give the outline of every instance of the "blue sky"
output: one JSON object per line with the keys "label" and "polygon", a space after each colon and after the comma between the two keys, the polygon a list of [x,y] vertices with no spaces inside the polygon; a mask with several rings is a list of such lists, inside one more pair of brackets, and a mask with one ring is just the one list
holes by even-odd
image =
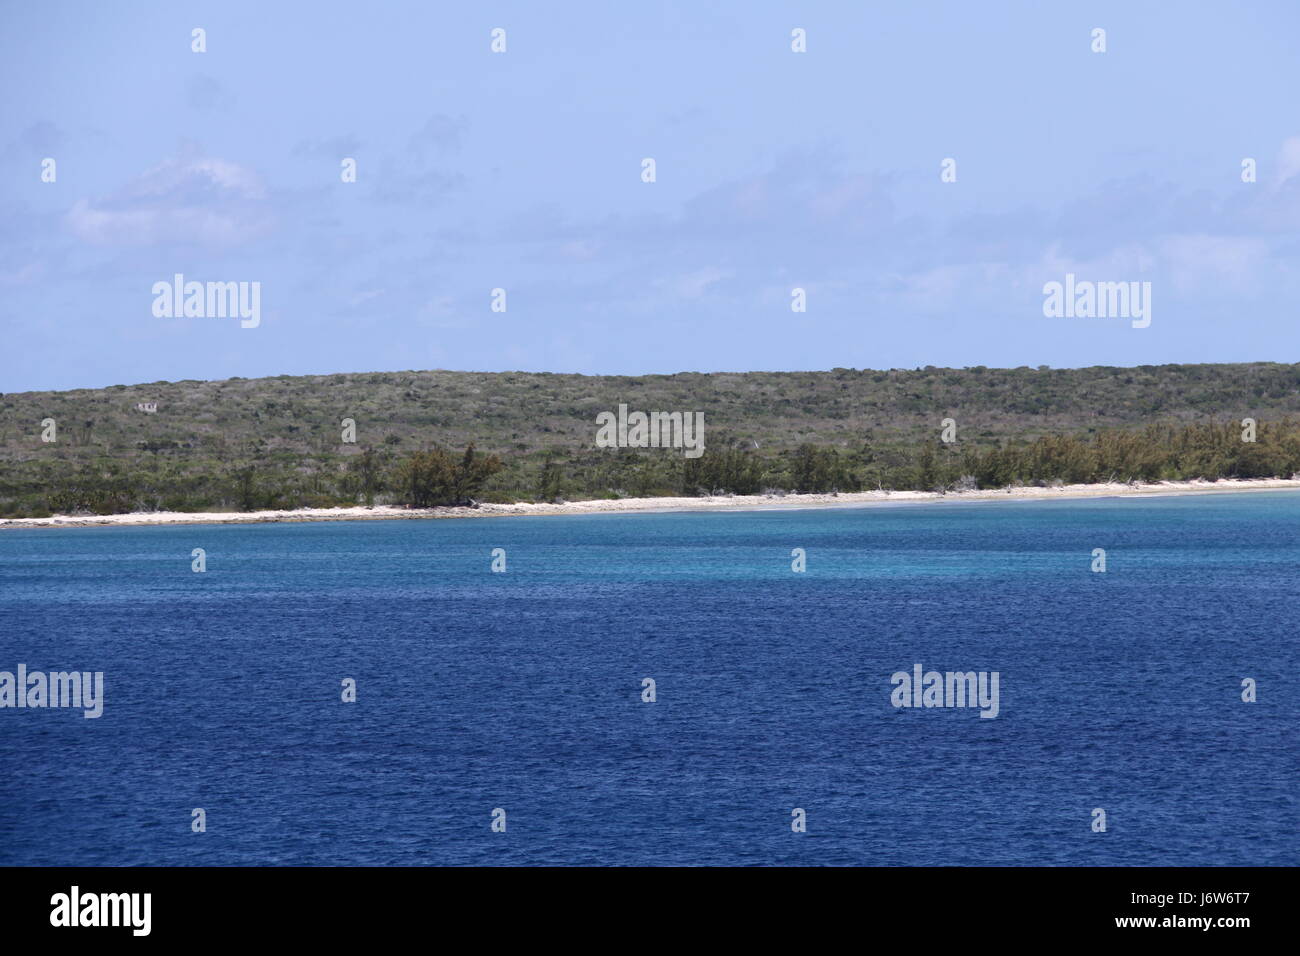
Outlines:
{"label": "blue sky", "polygon": [[[1070,366],[1300,359],[1300,105],[1300,4],[1278,3],[389,3],[55,3],[0,2],[0,392],[201,378],[428,368],[604,373],[941,366]],[[1151,281],[1152,325],[1138,330],[1122,319],[1044,318],[1042,285],[1069,272],[1097,281]],[[263,322],[253,330],[225,318],[155,318],[151,287],[179,272],[192,281],[260,281]],[[357,159],[358,182],[340,182],[342,158]],[[507,53],[490,52],[490,30],[506,29]],[[491,312],[491,289],[507,289],[508,312]],[[791,288],[807,289],[807,312],[791,312]],[[1258,161],[1258,182],[1241,182],[1242,158]],[[207,53],[191,52],[192,28],[207,30]],[[807,30],[807,53],[790,51],[793,28]],[[642,158],[656,159],[657,182],[641,182]],[[955,158],[957,182],[940,182],[940,163]],[[41,182],[43,158],[57,160],[57,181]],[[1106,53],[1091,52],[1095,27],[1106,29]]]}

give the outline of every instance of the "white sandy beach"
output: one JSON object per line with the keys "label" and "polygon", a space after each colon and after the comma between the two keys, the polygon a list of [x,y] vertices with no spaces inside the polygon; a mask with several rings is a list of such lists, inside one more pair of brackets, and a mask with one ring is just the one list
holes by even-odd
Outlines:
{"label": "white sandy beach", "polygon": [[1120,496],[1155,496],[1177,494],[1206,494],[1257,491],[1300,490],[1299,479],[1226,479],[1215,482],[1199,481],[1088,484],[940,493],[909,491],[883,491],[831,494],[629,498],[550,503],[479,504],[475,507],[446,507],[415,509],[387,506],[221,513],[150,512],[100,516],[90,515],[53,516],[46,518],[0,519],[0,528],[31,528],[236,523],[456,518],[690,511],[739,511],[822,507],[852,507],[884,504],[943,501],[1042,500]]}

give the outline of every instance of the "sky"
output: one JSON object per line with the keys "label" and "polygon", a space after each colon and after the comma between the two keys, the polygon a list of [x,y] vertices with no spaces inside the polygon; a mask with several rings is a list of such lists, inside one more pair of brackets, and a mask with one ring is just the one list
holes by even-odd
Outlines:
{"label": "sky", "polygon": [[[0,392],[215,378],[439,368],[615,374],[849,368],[1079,366],[1300,360],[1300,5],[1293,2],[1150,3],[992,2],[441,3],[91,2],[0,2]],[[1137,327],[1125,317],[1045,316],[1044,285],[1069,275],[1092,282],[1150,282],[1150,325]],[[156,315],[154,284],[185,281],[259,283],[260,324],[246,328],[236,317]],[[343,182],[343,160],[356,161],[356,182]],[[505,52],[493,52],[493,30],[505,30]],[[493,289],[505,289],[505,311],[493,311]],[[806,311],[793,311],[794,289],[804,289]]]}

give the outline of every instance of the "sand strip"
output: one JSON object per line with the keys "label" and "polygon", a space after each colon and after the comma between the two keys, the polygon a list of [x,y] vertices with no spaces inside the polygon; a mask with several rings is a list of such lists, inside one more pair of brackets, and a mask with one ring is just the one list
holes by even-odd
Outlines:
{"label": "sand strip", "polygon": [[152,512],[97,516],[91,515],[54,516],[46,518],[0,519],[0,529],[191,524],[456,518],[687,511],[735,511],[785,509],[809,507],[848,507],[878,504],[934,501],[1049,500],[1118,496],[1148,496],[1253,491],[1300,490],[1300,479],[1226,479],[1215,482],[1195,481],[1090,484],[939,493],[908,491],[881,491],[833,494],[626,498],[554,503],[481,504],[475,507],[446,507],[415,509],[387,506],[221,513]]}

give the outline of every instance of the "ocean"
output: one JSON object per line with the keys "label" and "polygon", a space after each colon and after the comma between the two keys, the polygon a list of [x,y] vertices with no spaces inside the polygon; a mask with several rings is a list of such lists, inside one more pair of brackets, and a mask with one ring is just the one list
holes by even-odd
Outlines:
{"label": "ocean", "polygon": [[[1167,497],[919,504],[742,512],[0,531],[0,672],[103,672],[102,715],[88,720],[77,707],[0,708],[0,864],[89,865],[532,865],[1294,865],[1300,861],[1296,791],[1300,759],[1300,492]],[[996,717],[991,706],[894,706],[922,702],[899,688],[919,670],[997,675]]]}

